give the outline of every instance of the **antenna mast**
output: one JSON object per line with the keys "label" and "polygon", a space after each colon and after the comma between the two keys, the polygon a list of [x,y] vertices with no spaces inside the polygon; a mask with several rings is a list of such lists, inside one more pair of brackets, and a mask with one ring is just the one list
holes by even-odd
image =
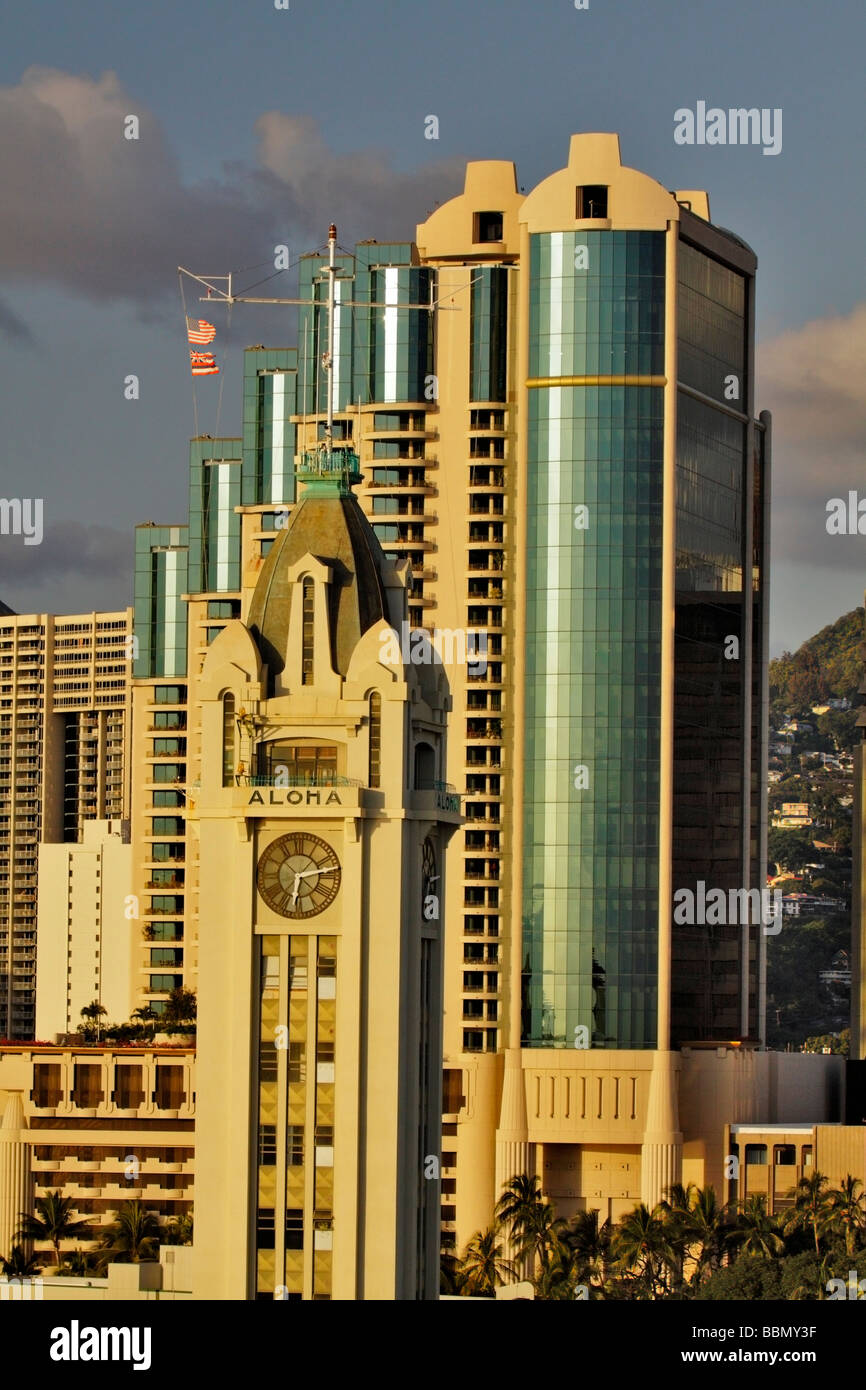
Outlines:
{"label": "antenna mast", "polygon": [[327,375],[326,381],[327,391],[327,414],[326,437],[328,454],[332,451],[333,416],[334,412],[333,387],[334,324],[335,314],[336,247],[337,231],[336,225],[332,223],[329,227],[328,304],[327,349],[325,368]]}

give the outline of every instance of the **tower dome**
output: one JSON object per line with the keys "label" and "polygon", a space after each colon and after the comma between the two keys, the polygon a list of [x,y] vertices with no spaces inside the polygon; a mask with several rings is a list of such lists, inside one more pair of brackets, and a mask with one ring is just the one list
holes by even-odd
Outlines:
{"label": "tower dome", "polygon": [[390,622],[384,576],[390,564],[376,536],[344,478],[318,478],[311,482],[266,559],[251,602],[248,624],[272,678],[284,669],[292,602],[300,602],[300,585],[289,576],[296,564],[309,554],[330,567],[332,576],[327,595],[331,658],[334,670],[345,676],[354,649],[365,632],[381,619]]}

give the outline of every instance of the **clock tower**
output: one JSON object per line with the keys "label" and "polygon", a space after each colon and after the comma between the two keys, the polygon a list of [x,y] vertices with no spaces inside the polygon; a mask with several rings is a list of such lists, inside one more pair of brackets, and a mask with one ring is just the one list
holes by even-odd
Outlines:
{"label": "clock tower", "polygon": [[201,780],[189,807],[189,825],[199,840],[199,961],[196,1219],[197,1297],[219,1299],[433,1299],[438,1297],[444,847],[460,820],[459,799],[443,784],[449,693],[445,672],[431,650],[413,642],[411,664],[395,655],[407,616],[408,565],[389,563],[352,492],[358,458],[328,444],[301,459],[303,495],[262,566],[244,616],[215,637],[204,662],[189,738],[200,750]]}

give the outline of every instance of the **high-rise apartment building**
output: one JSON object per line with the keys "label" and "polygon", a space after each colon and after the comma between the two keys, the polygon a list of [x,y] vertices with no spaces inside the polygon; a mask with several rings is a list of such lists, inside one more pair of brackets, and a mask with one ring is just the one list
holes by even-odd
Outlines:
{"label": "high-rise apartment building", "polygon": [[[436,296],[446,306],[472,294],[469,312],[439,315],[436,349],[439,524],[465,547],[448,568],[462,594],[437,586],[437,619],[454,623],[460,614],[502,637],[504,678],[478,723],[470,683],[455,692],[455,709],[466,703],[464,883],[452,871],[447,909],[446,1086],[445,1147],[453,1156],[442,1199],[458,1243],[488,1221],[499,1186],[519,1169],[537,1170],[565,1215],[590,1200],[615,1214],[639,1196],[653,1203],[682,1172],[683,1132],[678,1115],[680,1045],[760,1044],[763,934],[753,895],[763,887],[763,742],[766,653],[767,419],[753,420],[754,255],[740,239],[711,225],[705,193],[675,192],[622,165],[615,135],[573,136],[567,166],[521,198],[511,164],[470,164],[464,194],[441,207],[417,231],[420,259],[437,270]],[[674,920],[678,889],[700,902],[701,884],[748,903],[736,920]]]}
{"label": "high-rise apartment building", "polygon": [[31,1039],[35,1023],[38,846],[41,841],[74,843],[82,838],[84,823],[91,819],[123,819],[129,817],[130,767],[126,752],[130,731],[130,670],[132,610],[56,617],[48,614],[0,616],[0,937],[0,1034],[10,1038]]}
{"label": "high-rise apartment building", "polygon": [[138,931],[130,889],[131,853],[129,820],[89,820],[84,821],[82,841],[74,843],[43,843],[39,845],[36,995],[36,1037],[45,1042],[77,1033],[82,1023],[82,1011],[96,1002],[104,1008],[106,1024],[127,1022],[136,1006],[138,980],[134,977],[133,956],[137,965]]}

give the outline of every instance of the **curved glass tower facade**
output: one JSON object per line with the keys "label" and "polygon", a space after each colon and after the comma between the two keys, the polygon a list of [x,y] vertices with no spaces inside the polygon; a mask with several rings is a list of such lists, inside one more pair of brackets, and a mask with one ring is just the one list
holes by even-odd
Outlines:
{"label": "curved glass tower facade", "polygon": [[536,234],[530,238],[530,285],[523,941],[523,1047],[652,1048],[656,1043],[658,927],[665,237],[661,232],[599,230]]}

